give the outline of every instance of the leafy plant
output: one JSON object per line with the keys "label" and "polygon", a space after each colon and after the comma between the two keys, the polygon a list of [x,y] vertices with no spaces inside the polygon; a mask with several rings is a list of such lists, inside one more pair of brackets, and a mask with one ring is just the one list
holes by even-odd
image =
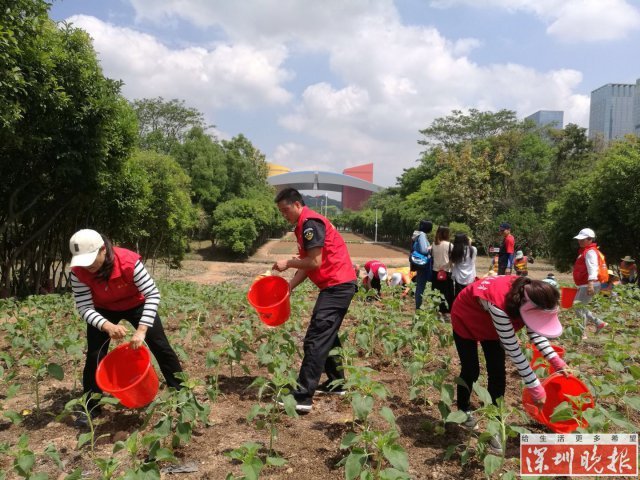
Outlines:
{"label": "leafy plant", "polygon": [[80,415],[87,419],[87,426],[90,431],[79,434],[77,448],[79,449],[84,445],[88,443],[92,454],[94,454],[96,442],[101,438],[109,436],[109,434],[103,434],[96,437],[96,426],[93,414],[95,409],[98,409],[105,405],[115,405],[119,403],[118,399],[112,397],[104,396],[98,393],[86,392],[81,397],[71,400],[66,403],[64,410],[60,416],[66,416],[72,414]]}
{"label": "leafy plant", "polygon": [[224,480],[257,480],[261,472],[265,465],[283,466],[287,461],[279,457],[275,457],[267,456],[264,462],[258,453],[262,446],[253,442],[245,442],[242,446],[224,454],[233,460],[241,463],[241,469],[244,475],[240,476],[235,476],[231,473],[227,474]]}

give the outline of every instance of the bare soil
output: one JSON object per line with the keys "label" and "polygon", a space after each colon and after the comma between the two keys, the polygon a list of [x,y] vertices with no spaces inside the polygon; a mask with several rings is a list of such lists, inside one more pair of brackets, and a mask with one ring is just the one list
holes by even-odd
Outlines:
{"label": "bare soil", "polygon": [[[444,455],[448,445],[475,442],[473,435],[456,425],[447,425],[444,435],[436,435],[434,428],[441,418],[436,407],[408,400],[409,377],[401,363],[386,361],[375,355],[358,359],[358,363],[369,366],[377,371],[376,378],[388,387],[391,394],[384,403],[394,411],[400,431],[400,442],[408,453],[412,479],[484,479],[483,466],[473,460],[463,468],[457,455],[445,462]],[[221,397],[213,404],[210,419],[212,426],[198,429],[189,445],[179,450],[180,461],[197,463],[198,473],[163,474],[163,478],[190,479],[224,479],[229,471],[239,476],[240,470],[224,454],[248,441],[268,443],[268,432],[256,430],[245,418],[257,400],[255,391],[246,389],[257,375],[268,375],[250,355],[247,362],[250,374],[241,373],[231,378],[228,370],[220,377]],[[350,428],[353,417],[349,403],[339,398],[316,395],[312,413],[295,419],[285,418],[280,426],[276,449],[289,462],[284,468],[265,468],[260,478],[320,480],[344,478],[344,469],[335,466],[343,455],[339,447],[341,439]],[[19,427],[0,419],[0,442],[14,443],[21,433],[28,433],[31,450],[41,453],[48,444],[55,444],[65,463],[64,470],[67,474],[79,466],[86,472],[84,478],[100,478],[88,452],[75,450],[78,432],[69,418],[58,422],[54,417],[78,391],[74,390],[73,375],[68,374],[64,381],[46,385],[43,400],[44,412],[39,418],[29,414]],[[273,240],[260,249],[249,261],[241,263],[205,261],[195,255],[184,263],[184,268],[178,272],[156,269],[155,276],[209,284],[230,281],[245,291],[256,275],[269,269],[275,260],[295,254],[295,242]],[[108,407],[99,421],[98,435],[105,435],[98,444],[96,455],[102,458],[109,457],[114,441],[124,439],[143,422],[144,412],[120,407]],[[375,257],[393,267],[405,266],[408,252],[393,247],[363,243],[356,237],[348,244],[353,261],[361,264]],[[201,341],[192,345],[189,364],[183,365],[191,377],[204,379],[210,372],[205,363],[208,345]],[[507,362],[509,380],[506,398],[509,404],[519,406],[521,397],[520,380],[514,368]],[[23,393],[8,401],[0,396],[5,408],[20,411],[34,408],[31,394]],[[542,278],[551,270],[547,264],[538,262],[530,267],[533,278]],[[596,355],[602,350],[596,338],[583,343],[584,353]],[[168,334],[176,333],[180,318],[163,319]],[[512,439],[508,444],[507,458],[513,459],[518,457],[518,442]],[[536,432],[544,432],[542,427],[526,420],[512,422]],[[65,478],[50,465],[40,464],[39,469],[48,469],[52,478]],[[452,357],[452,372],[458,372],[457,356],[454,349],[444,353]],[[409,319],[413,312],[412,300],[408,298],[402,308]],[[478,258],[478,272],[488,271],[489,260]],[[0,470],[8,471],[11,467],[8,458],[0,456]],[[349,313],[344,324],[352,325],[359,320]],[[634,413],[633,421],[638,424],[640,419]],[[223,311],[210,313],[224,315]]]}

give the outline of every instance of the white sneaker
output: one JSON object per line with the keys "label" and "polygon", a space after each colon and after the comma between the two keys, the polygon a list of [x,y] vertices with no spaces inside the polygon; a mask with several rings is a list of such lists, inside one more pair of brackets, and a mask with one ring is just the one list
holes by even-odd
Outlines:
{"label": "white sneaker", "polygon": [[503,455],[503,447],[502,443],[500,439],[500,434],[495,434],[497,435],[492,436],[489,441],[487,445],[490,452],[495,455],[499,456]]}
{"label": "white sneaker", "polygon": [[469,411],[465,412],[468,418],[462,423],[462,426],[468,429],[473,430],[478,430],[478,422],[471,411]]}

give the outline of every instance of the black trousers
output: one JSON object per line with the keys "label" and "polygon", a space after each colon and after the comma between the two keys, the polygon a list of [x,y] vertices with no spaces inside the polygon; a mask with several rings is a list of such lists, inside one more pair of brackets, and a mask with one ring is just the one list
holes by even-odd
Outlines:
{"label": "black trousers", "polygon": [[[457,387],[457,405],[460,410],[467,411],[470,409],[470,397],[473,385],[477,381],[480,372],[477,341],[463,338],[454,332],[453,334],[456,347],[460,359],[461,367],[461,371],[460,376],[469,388],[459,385]],[[499,397],[503,397],[505,393],[506,383],[505,353],[499,340],[486,340],[480,342],[485,356],[488,379],[488,390],[494,405]]]}
{"label": "black trousers", "polygon": [[326,288],[319,293],[304,340],[304,356],[298,378],[298,387],[294,394],[298,400],[312,398],[318,385],[321,376],[324,371],[330,381],[344,378],[340,356],[329,356],[329,352],[334,348],[341,346],[338,335],[338,331],[347,312],[352,299],[356,291],[356,283],[350,282]]}
{"label": "black trousers", "polygon": [[381,282],[379,278],[378,277],[374,277],[371,281],[371,287],[376,290],[378,295],[382,294],[381,293]]}
{"label": "black trousers", "polygon": [[500,254],[498,260],[498,275],[504,275],[506,274],[506,270],[509,262],[509,254]]}
{"label": "black trousers", "polygon": [[452,277],[450,272],[447,272],[447,276],[446,280],[437,280],[437,271],[433,271],[432,276],[432,288],[439,291],[444,295],[444,299],[440,304],[439,311],[442,313],[449,313],[454,299],[453,282]]}
{"label": "black trousers", "polygon": [[[180,381],[174,375],[182,370],[178,357],[170,345],[163,328],[160,317],[156,315],[153,326],[148,329],[145,340],[157,361],[169,387],[181,389]],[[83,375],[83,388],[85,393],[89,392],[102,393],[102,391],[98,386],[95,379],[98,361],[108,354],[110,338],[107,333],[87,324],[87,347],[86,360]],[[113,311],[101,309],[95,310],[112,323],[117,324],[123,319],[127,320],[136,330],[144,308],[144,304],[136,308],[124,311]]]}
{"label": "black trousers", "polygon": [[461,284],[454,280],[453,282],[454,284],[453,303],[455,300],[462,290],[469,285],[463,284]]}

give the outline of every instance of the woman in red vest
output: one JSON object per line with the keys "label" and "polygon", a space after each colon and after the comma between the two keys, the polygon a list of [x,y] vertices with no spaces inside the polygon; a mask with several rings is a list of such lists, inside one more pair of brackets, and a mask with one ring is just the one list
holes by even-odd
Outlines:
{"label": "woman in red vest", "polygon": [[[480,370],[477,343],[481,345],[484,353],[488,377],[488,390],[494,403],[504,395],[506,387],[505,352],[516,366],[525,388],[529,388],[532,397],[539,406],[544,405],[546,394],[537,377],[523,353],[515,333],[526,326],[527,334],[531,342],[558,372],[567,366],[550,345],[547,339],[557,337],[563,332],[558,317],[559,291],[547,283],[526,277],[506,276],[496,276],[478,280],[461,291],[453,305],[451,319],[454,339],[461,365],[460,376],[467,386],[457,385],[457,404],[459,409],[467,413],[467,419],[464,425],[473,429],[477,423],[470,410],[470,397],[474,382],[478,379]],[[489,447],[496,451],[502,451],[501,438],[495,437],[490,440]]]}
{"label": "woman in red vest", "polygon": [[[123,339],[127,334],[127,329],[118,323],[124,318],[137,329],[130,340],[132,348],[139,348],[145,340],[157,361],[169,387],[180,389],[181,384],[174,374],[183,371],[178,358],[169,343],[157,312],[160,299],[160,293],[142,263],[140,255],[130,250],[113,246],[107,238],[94,230],[85,229],[77,232],[70,238],[71,262],[71,283],[76,306],[81,316],[87,323],[87,351],[83,377],[84,392],[102,392],[95,380],[97,364],[108,352],[110,339]],[[81,426],[87,423],[87,419],[80,417],[76,422]],[[100,413],[95,404],[91,409],[93,417]]]}
{"label": "woman in red vest", "polygon": [[575,310],[578,315],[583,321],[583,339],[587,338],[586,333],[587,321],[594,323],[597,332],[601,331],[608,324],[594,315],[586,306],[600,290],[601,286],[598,279],[599,265],[599,253],[597,244],[594,242],[595,238],[595,232],[589,228],[584,228],[573,238],[578,240],[579,247],[578,254],[573,270],[573,278],[578,290],[573,303],[579,303]]}

